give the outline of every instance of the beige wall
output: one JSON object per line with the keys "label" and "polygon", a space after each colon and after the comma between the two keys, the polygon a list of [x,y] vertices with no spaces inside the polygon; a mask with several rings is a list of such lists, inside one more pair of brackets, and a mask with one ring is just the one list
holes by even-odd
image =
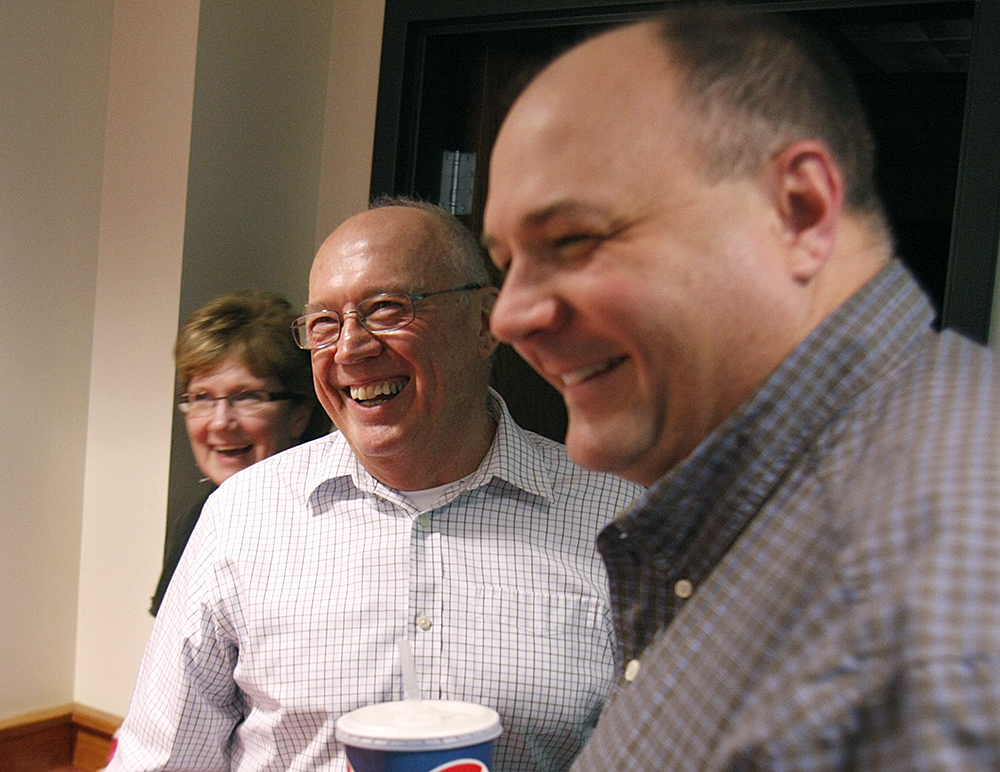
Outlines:
{"label": "beige wall", "polygon": [[[0,0],[0,98],[5,124],[0,136],[0,390],[5,406],[0,443],[0,718],[73,700],[117,714],[124,714],[152,620],[146,611],[161,559],[170,447],[173,370],[169,352],[179,318],[199,27],[199,0]],[[311,171],[314,194],[305,228],[313,241],[367,201],[384,0],[332,0],[329,53],[321,52],[326,104],[303,131],[315,136],[322,169]],[[268,271],[280,271],[281,255],[273,255]]]}
{"label": "beige wall", "polygon": [[173,366],[170,351],[177,324],[182,261],[199,0],[146,0],[115,3],[110,64],[96,297],[86,456],[74,698],[79,702],[114,712],[123,711],[135,676],[136,658],[149,634],[152,618],[143,614],[151,583],[155,587],[158,546],[162,541],[172,407]]}
{"label": "beige wall", "polygon": [[0,715],[67,701],[73,694],[81,524],[97,264],[98,229],[112,6],[111,1],[3,0],[0,7],[0,295],[0,463]]}

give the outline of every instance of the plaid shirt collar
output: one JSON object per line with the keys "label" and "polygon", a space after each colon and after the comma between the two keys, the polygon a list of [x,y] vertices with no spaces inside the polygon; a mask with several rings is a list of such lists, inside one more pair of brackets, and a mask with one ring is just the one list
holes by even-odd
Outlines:
{"label": "plaid shirt collar", "polygon": [[934,319],[933,309],[907,270],[895,259],[824,321],[792,352],[741,408],[714,431],[686,461],[655,483],[627,514],[606,529],[600,540],[604,544],[625,541],[639,563],[651,563],[698,584],[714,567],[771,494],[789,466],[841,410],[909,352]]}

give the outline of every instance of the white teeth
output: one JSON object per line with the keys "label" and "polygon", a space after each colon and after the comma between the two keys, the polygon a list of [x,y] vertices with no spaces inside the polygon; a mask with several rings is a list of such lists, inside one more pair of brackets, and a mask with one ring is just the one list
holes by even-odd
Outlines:
{"label": "white teeth", "polygon": [[607,362],[590,367],[581,369],[560,375],[563,385],[567,386],[571,386],[581,382],[603,370],[608,366]]}
{"label": "white teeth", "polygon": [[218,446],[213,449],[219,453],[229,455],[240,455],[250,450],[250,446],[244,446],[224,447]]}
{"label": "white teeth", "polygon": [[601,372],[611,369],[625,359],[621,357],[598,364],[562,374],[560,378],[564,386],[571,386],[582,382]]}
{"label": "white teeth", "polygon": [[406,382],[391,382],[387,381],[375,385],[356,387],[352,386],[349,390],[352,398],[358,401],[364,401],[373,399],[379,396],[385,396],[397,394],[404,386]]}

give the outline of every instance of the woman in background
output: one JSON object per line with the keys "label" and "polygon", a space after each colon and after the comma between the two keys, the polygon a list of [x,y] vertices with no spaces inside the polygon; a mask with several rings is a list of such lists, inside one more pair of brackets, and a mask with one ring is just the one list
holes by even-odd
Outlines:
{"label": "woman in background", "polygon": [[290,326],[297,315],[287,300],[275,294],[239,292],[219,297],[193,314],[181,329],[174,348],[179,390],[178,406],[184,414],[188,436],[196,463],[211,487],[187,513],[168,524],[162,573],[149,611],[155,616],[179,559],[209,495],[228,477],[271,455],[330,431],[330,421],[315,397],[309,353],[298,348],[293,339]]}

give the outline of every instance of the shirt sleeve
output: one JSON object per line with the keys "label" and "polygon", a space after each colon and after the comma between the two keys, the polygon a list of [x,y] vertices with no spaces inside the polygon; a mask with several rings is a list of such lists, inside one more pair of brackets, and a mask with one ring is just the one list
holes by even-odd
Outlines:
{"label": "shirt sleeve", "polygon": [[232,613],[237,604],[238,578],[230,563],[220,556],[212,500],[207,504],[168,589],[141,662],[131,703],[120,733],[118,747],[107,772],[167,772],[171,770],[229,770],[234,732],[245,712],[244,698],[233,679],[239,651]]}

